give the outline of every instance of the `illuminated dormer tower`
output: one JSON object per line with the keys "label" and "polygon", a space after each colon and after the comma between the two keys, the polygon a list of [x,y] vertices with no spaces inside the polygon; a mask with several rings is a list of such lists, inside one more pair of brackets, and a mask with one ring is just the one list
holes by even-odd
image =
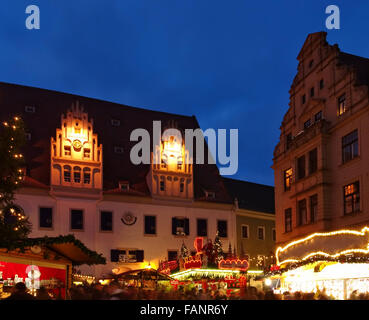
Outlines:
{"label": "illuminated dormer tower", "polygon": [[51,138],[51,172],[50,176],[51,184],[51,192],[55,194],[65,195],[77,193],[80,194],[85,194],[88,198],[100,196],[102,188],[102,145],[98,143],[98,139],[97,134],[93,132],[93,121],[88,119],[88,115],[79,104],[78,100],[67,113],[66,116],[62,115],[61,120],[61,128],[56,130],[56,139]]}
{"label": "illuminated dormer tower", "polygon": [[180,131],[173,126],[169,130],[165,130],[160,141],[151,155],[151,166],[150,171],[147,177],[147,180],[152,196],[167,197],[192,200],[193,198],[193,170],[192,159],[189,158],[189,153],[185,148],[185,142]]}

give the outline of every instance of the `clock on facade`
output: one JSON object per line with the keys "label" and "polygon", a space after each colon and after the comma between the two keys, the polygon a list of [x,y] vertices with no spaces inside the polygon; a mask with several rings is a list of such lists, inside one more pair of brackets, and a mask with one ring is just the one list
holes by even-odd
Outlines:
{"label": "clock on facade", "polygon": [[77,138],[76,140],[73,141],[73,148],[77,151],[81,150],[82,146],[81,140],[80,142]]}

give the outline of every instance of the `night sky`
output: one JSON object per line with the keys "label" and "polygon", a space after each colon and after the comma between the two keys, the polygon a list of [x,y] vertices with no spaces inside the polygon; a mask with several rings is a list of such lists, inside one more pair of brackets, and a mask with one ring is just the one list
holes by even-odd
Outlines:
{"label": "night sky", "polygon": [[[239,169],[237,174],[231,177],[266,184],[274,185],[273,171],[271,167],[274,147],[278,141],[280,124],[289,102],[289,88],[296,71],[297,63],[296,57],[309,32],[327,31],[329,44],[339,43],[340,50],[369,58],[368,23],[369,2],[365,0],[348,1],[276,0],[259,1],[241,0],[99,0],[42,0],[1,0],[0,11],[0,81],[44,88],[156,110],[187,115],[196,115],[202,129],[213,128],[239,128]],[[327,30],[325,26],[325,8],[332,4],[338,5],[341,11],[341,30]],[[32,4],[38,5],[41,12],[41,30],[27,30],[25,26],[25,8]]]}

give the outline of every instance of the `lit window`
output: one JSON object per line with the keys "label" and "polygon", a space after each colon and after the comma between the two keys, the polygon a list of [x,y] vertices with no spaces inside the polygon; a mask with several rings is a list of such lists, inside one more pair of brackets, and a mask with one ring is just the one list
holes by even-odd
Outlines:
{"label": "lit window", "polygon": [[90,158],[90,149],[88,148],[84,148],[84,157],[86,158]]}
{"label": "lit window", "polygon": [[187,218],[177,217],[173,217],[172,220],[172,234],[182,236],[189,235],[189,219]]}
{"label": "lit window", "polygon": [[339,116],[346,112],[347,111],[346,102],[346,97],[344,93],[343,95],[338,98],[338,106],[337,115]]}
{"label": "lit window", "polygon": [[292,168],[290,168],[284,171],[284,187],[285,191],[289,191],[291,189],[292,179],[292,172],[293,174]]}
{"label": "lit window", "polygon": [[360,188],[359,181],[356,182],[345,186],[344,187],[344,213],[347,214],[353,213],[359,211],[360,211]]}
{"label": "lit window", "polygon": [[66,156],[70,156],[71,154],[71,146],[64,146],[64,155]]}

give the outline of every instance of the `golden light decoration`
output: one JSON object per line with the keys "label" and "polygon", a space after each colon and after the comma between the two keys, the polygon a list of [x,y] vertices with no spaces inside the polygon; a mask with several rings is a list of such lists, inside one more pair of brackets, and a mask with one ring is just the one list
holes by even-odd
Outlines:
{"label": "golden light decoration", "polygon": [[[325,237],[344,234],[350,234],[354,235],[363,236],[369,231],[369,228],[365,226],[365,227],[360,230],[362,231],[344,229],[331,232],[321,233],[315,233],[308,236],[304,238],[297,240],[291,242],[284,247],[278,247],[276,251],[276,261],[277,265],[280,265],[288,263],[298,262],[300,260],[292,259],[287,259],[283,261],[279,261],[279,254],[285,251],[289,248],[296,245],[307,241],[315,237],[320,236]],[[303,261],[315,256],[319,255],[327,257],[335,258],[345,254],[352,253],[360,253],[369,254],[369,242],[366,249],[352,249],[344,250],[338,253],[334,254],[329,254],[322,251],[313,252],[308,254],[301,259]]]}

